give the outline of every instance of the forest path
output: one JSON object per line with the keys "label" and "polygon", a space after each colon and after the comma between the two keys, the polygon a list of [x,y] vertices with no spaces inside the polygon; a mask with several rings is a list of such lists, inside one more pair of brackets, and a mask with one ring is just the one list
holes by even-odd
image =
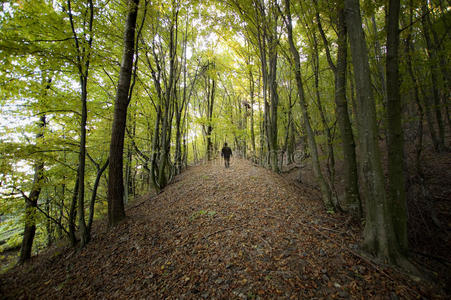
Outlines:
{"label": "forest path", "polygon": [[345,224],[345,216],[326,214],[320,202],[314,199],[310,189],[296,189],[282,177],[244,160],[232,159],[231,168],[225,169],[220,159],[210,163],[190,168],[182,174],[158,196],[133,205],[127,210],[128,220],[109,232],[104,223],[97,224],[92,242],[81,251],[68,250],[40,255],[33,263],[16,269],[2,277],[2,291],[7,297],[14,298],[125,298],[227,299],[306,298],[371,298],[376,295],[386,298],[400,297],[405,298],[428,294],[406,278],[390,271],[381,271],[352,253],[358,242],[358,232]]}

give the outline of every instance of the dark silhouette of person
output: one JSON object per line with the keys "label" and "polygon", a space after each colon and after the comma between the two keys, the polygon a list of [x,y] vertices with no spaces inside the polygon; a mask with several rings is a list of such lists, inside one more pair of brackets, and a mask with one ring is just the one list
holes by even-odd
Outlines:
{"label": "dark silhouette of person", "polygon": [[227,146],[227,143],[224,143],[224,146],[221,151],[221,155],[224,159],[226,169],[227,168],[229,168],[230,164],[230,157],[232,156],[232,152],[231,148]]}

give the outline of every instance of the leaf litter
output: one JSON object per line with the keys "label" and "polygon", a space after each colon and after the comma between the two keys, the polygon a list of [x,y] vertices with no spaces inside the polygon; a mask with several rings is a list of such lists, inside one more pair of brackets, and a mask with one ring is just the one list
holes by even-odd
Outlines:
{"label": "leaf litter", "polygon": [[374,264],[359,253],[360,227],[347,222],[347,215],[326,213],[315,192],[311,187],[291,184],[283,177],[243,160],[235,159],[228,170],[223,167],[219,160],[189,168],[159,195],[145,199],[127,209],[127,220],[110,231],[104,220],[97,223],[93,230],[92,241],[83,249],[76,251],[70,248],[44,253],[34,257],[31,263],[15,268],[1,276],[0,298],[22,299],[31,298],[54,299],[97,298],[120,299],[128,298],[173,299],[343,299],[354,298],[395,299],[448,298],[438,284],[417,281],[395,270]]}

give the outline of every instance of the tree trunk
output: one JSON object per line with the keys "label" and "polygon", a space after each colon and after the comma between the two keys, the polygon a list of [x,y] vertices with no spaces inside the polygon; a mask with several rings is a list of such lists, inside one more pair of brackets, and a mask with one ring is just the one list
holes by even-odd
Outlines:
{"label": "tree trunk", "polygon": [[170,27],[169,52],[170,59],[169,60],[169,75],[166,87],[164,99],[164,106],[162,110],[163,118],[162,116],[161,139],[161,152],[158,167],[158,185],[160,190],[164,188],[170,180],[171,174],[171,170],[168,170],[168,166],[170,162],[170,156],[172,120],[174,111],[173,106],[176,96],[176,91],[175,93],[177,79],[176,72],[176,65],[177,61],[176,57],[177,49],[177,31],[178,13],[177,9],[173,7],[171,24]]}
{"label": "tree trunk", "polygon": [[78,227],[80,239],[80,247],[84,247],[88,243],[90,239],[85,220],[84,203],[85,185],[84,187],[85,175],[86,153],[86,135],[87,113],[87,77],[81,76],[80,80],[82,88],[81,98],[82,108],[81,114],[80,137],[79,155],[78,178],[79,182],[78,187],[78,204],[77,208],[78,220]]}
{"label": "tree trunk", "polygon": [[109,176],[107,197],[108,201],[108,213],[109,225],[113,226],[117,224],[125,218],[125,213],[123,199],[124,194],[123,177],[123,158],[124,140],[127,112],[129,101],[128,97],[132,72],[135,37],[135,32],[138,8],[139,0],[128,0],[129,10],[125,26],[124,41],[124,49],[122,62],[120,71],[113,118],[112,130],[109,159],[110,158]]}
{"label": "tree trunk", "polygon": [[330,188],[324,178],[321,170],[316,142],[313,130],[310,123],[309,117],[301,75],[301,69],[299,53],[295,46],[292,31],[292,24],[289,0],[285,0],[286,12],[288,40],[290,46],[290,50],[295,64],[294,68],[299,100],[303,118],[304,128],[306,132],[312,160],[313,170],[321,191],[323,202],[327,211],[334,211],[335,209],[332,201]]}
{"label": "tree trunk", "polygon": [[[271,167],[274,172],[279,172],[278,157],[278,129],[277,125],[278,117],[278,107],[279,99],[277,89],[277,52],[274,46],[269,49],[269,78],[270,100],[270,114],[268,130],[269,132],[268,139],[269,137],[270,153],[270,159]],[[275,44],[275,37],[271,36],[267,44]]]}
{"label": "tree trunk", "polygon": [[182,170],[182,137],[183,135],[181,125],[181,112],[179,112],[179,108],[177,102],[176,105],[176,141],[175,154],[176,174],[180,174]]}
{"label": "tree trunk", "polygon": [[[44,162],[40,159],[38,159],[35,164],[34,171],[34,177],[32,187],[29,196],[25,196],[25,224],[24,231],[20,253],[19,259],[18,263],[21,264],[30,259],[31,257],[32,248],[36,230],[36,215],[39,196],[41,192],[42,186],[44,167]],[[38,125],[39,131],[36,137],[37,142],[42,139],[44,135],[44,129],[46,125],[46,117],[44,113],[40,118]]]}
{"label": "tree trunk", "polygon": [[[212,123],[213,121],[213,112],[215,96],[215,80],[213,79],[211,80],[211,84],[212,85],[208,84],[208,89],[209,95],[207,92],[207,98],[208,96],[207,103],[208,105],[207,110],[207,114],[208,122],[206,136],[207,134],[207,159],[210,161],[212,158],[213,150],[213,146],[211,138],[212,133],[213,129]],[[208,83],[210,83],[210,79],[208,77],[207,79]]]}
{"label": "tree trunk", "polygon": [[[417,78],[415,77],[414,70],[412,62],[412,56],[414,52],[413,46],[411,42],[412,36],[412,26],[410,26],[408,35],[405,40],[405,50],[407,54],[406,56],[408,73],[409,73],[411,79],[414,92],[415,104],[416,102],[419,117],[418,124],[415,164],[417,174],[422,174],[421,165],[421,156],[423,145],[423,132],[424,110],[420,100],[418,84]],[[414,22],[413,21],[413,15],[414,15],[412,3],[410,3],[410,23]]]}
{"label": "tree trunk", "polygon": [[159,191],[158,180],[158,161],[161,154],[160,151],[160,147],[159,143],[160,137],[160,131],[161,109],[161,105],[158,105],[155,119],[154,134],[152,140],[152,147],[151,170],[151,178],[154,188],[158,191]]}
{"label": "tree trunk", "polygon": [[76,233],[76,228],[75,221],[77,213],[77,198],[79,186],[79,173],[77,169],[77,173],[74,188],[72,195],[71,204],[69,214],[69,238],[73,247],[75,247],[77,242]]}
{"label": "tree trunk", "polygon": [[[335,159],[333,147],[333,140],[330,128],[327,121],[321,99],[320,95],[319,82],[319,57],[317,40],[315,31],[312,33],[313,39],[313,57],[312,62],[313,66],[314,78],[315,94],[320,116],[322,122],[323,128],[326,134],[328,154],[328,162],[327,167],[330,183],[330,188],[335,192],[334,184],[335,178]],[[334,205],[338,205],[338,203]]]}
{"label": "tree trunk", "polygon": [[351,124],[349,117],[346,95],[347,51],[347,32],[345,20],[344,1],[340,1],[338,13],[338,38],[337,63],[335,75],[335,94],[336,112],[337,120],[342,139],[342,144],[344,156],[344,170],[345,192],[345,200],[348,206],[350,213],[356,218],[362,218],[362,206],[358,186],[358,177],[354,137]]}
{"label": "tree trunk", "polygon": [[390,207],[385,190],[385,180],[382,169],[380,151],[378,145],[375,104],[371,86],[368,53],[361,21],[359,0],[345,0],[346,20],[349,35],[356,87],[358,105],[357,112],[359,131],[361,168],[362,172],[364,197],[366,201],[366,214],[363,246],[366,251],[383,261],[404,266],[408,265],[402,253],[395,232],[390,211]]}
{"label": "tree trunk", "polygon": [[374,43],[375,61],[381,87],[382,101],[383,106],[386,107],[387,105],[387,92],[386,77],[383,66],[382,57],[382,49],[380,44],[379,43],[378,32],[377,25],[374,12],[373,12],[371,16],[371,20],[374,37]]}
{"label": "tree trunk", "polygon": [[[357,219],[362,216],[362,209],[358,186],[358,178],[354,138],[351,123],[349,116],[346,95],[347,54],[347,48],[346,29],[344,7],[344,2],[340,0],[337,4],[338,13],[337,22],[337,61],[335,66],[330,53],[329,44],[325,33],[323,29],[316,0],[315,0],[316,16],[318,28],[325,46],[326,53],[326,57],[330,67],[334,74],[335,92],[335,105],[336,103],[335,113],[342,140],[342,145],[344,157],[344,171],[345,193],[344,197],[350,213]],[[330,152],[331,143],[328,143]],[[330,129],[328,135],[328,141],[330,136]],[[352,97],[353,91],[350,92]]]}
{"label": "tree trunk", "polygon": [[389,3],[387,21],[387,56],[386,60],[387,98],[387,130],[388,164],[389,199],[392,206],[391,210],[395,232],[401,252],[405,254],[408,248],[407,237],[407,209],[405,189],[405,183],[403,165],[404,158],[403,155],[404,146],[402,124],[402,114],[401,101],[399,89],[400,84],[398,55],[399,45],[399,24],[400,0],[390,0]]}
{"label": "tree trunk", "polygon": [[251,141],[252,151],[254,158],[256,155],[255,132],[254,129],[254,109],[253,107],[255,99],[254,100],[255,86],[252,70],[251,68],[249,71],[249,79],[250,99],[250,106],[251,104],[250,111],[250,125]]}
{"label": "tree trunk", "polygon": [[[440,152],[445,150],[445,146],[444,141],[445,137],[443,120],[441,110],[441,106],[439,92],[439,78],[437,67],[439,63],[437,56],[437,52],[434,46],[430,37],[430,32],[431,28],[429,15],[429,11],[427,7],[427,2],[423,6],[423,11],[424,17],[422,18],[423,32],[426,41],[428,57],[429,57],[429,64],[431,75],[432,89],[432,93],[434,104],[434,108],[436,120],[438,127],[439,135],[436,139],[436,143],[435,147],[436,151]],[[433,127],[433,123],[429,125]]]}
{"label": "tree trunk", "polygon": [[97,192],[101,177],[103,173],[107,167],[109,163],[109,159],[107,159],[105,163],[102,167],[96,166],[97,168],[97,172],[95,181],[93,187],[93,189],[91,197],[89,211],[89,215],[87,227],[88,232],[91,233],[91,231],[94,215],[94,211],[96,198]]}

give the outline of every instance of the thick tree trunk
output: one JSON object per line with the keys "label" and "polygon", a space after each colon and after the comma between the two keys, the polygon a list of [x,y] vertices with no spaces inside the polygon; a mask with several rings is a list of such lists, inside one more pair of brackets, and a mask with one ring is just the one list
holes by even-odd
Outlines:
{"label": "thick tree trunk", "polygon": [[[44,162],[39,158],[35,164],[34,171],[34,177],[33,181],[32,188],[28,197],[25,196],[25,224],[24,231],[20,253],[19,259],[18,263],[21,264],[30,259],[31,257],[32,248],[36,230],[36,215],[39,196],[41,192],[42,186],[44,167]],[[36,137],[37,141],[43,138],[44,134],[44,129],[46,125],[46,116],[43,114],[40,118],[39,125],[38,123],[39,131]]]}
{"label": "thick tree trunk", "polygon": [[335,95],[336,113],[338,125],[341,134],[344,157],[344,171],[345,193],[345,200],[351,214],[356,218],[362,217],[362,206],[358,186],[358,177],[355,148],[355,143],[348,111],[346,95],[347,51],[347,33],[345,19],[344,2],[341,0],[338,12],[338,38],[337,63],[335,75]]}
{"label": "thick tree trunk", "polygon": [[387,130],[388,164],[389,198],[392,205],[391,212],[395,231],[400,249],[405,254],[408,248],[407,237],[407,210],[403,164],[404,159],[403,155],[404,143],[403,138],[401,101],[399,89],[400,84],[398,55],[399,45],[399,24],[400,0],[390,0],[389,4],[387,20],[387,56],[386,60],[387,98]]}
{"label": "thick tree trunk", "polygon": [[295,64],[294,68],[299,100],[301,108],[304,126],[306,132],[312,160],[312,164],[314,173],[322,194],[322,199],[325,206],[326,210],[331,211],[335,210],[331,197],[331,193],[330,188],[324,178],[321,170],[316,142],[314,133],[310,123],[309,117],[301,75],[301,69],[299,53],[295,46],[292,31],[292,24],[289,0],[285,0],[287,24],[288,40],[290,46],[290,50]]}
{"label": "thick tree trunk", "polygon": [[124,140],[127,112],[129,102],[128,98],[132,71],[135,37],[135,32],[138,8],[139,0],[128,0],[129,10],[125,26],[124,43],[124,49],[122,62],[119,76],[119,80],[115,102],[112,130],[109,159],[110,158],[108,189],[107,197],[108,201],[108,213],[109,225],[113,226],[117,224],[125,218],[125,213],[123,199],[124,194],[123,175],[123,158]]}
{"label": "thick tree trunk", "polygon": [[371,86],[368,53],[361,21],[359,0],[345,0],[346,20],[349,34],[354,72],[357,90],[357,98],[358,102],[357,113],[359,129],[361,167],[362,171],[364,197],[366,201],[366,214],[363,246],[366,251],[383,261],[407,267],[407,262],[401,251],[393,225],[390,204],[387,200],[385,189],[385,180],[382,169],[380,151],[378,144],[375,103]]}

